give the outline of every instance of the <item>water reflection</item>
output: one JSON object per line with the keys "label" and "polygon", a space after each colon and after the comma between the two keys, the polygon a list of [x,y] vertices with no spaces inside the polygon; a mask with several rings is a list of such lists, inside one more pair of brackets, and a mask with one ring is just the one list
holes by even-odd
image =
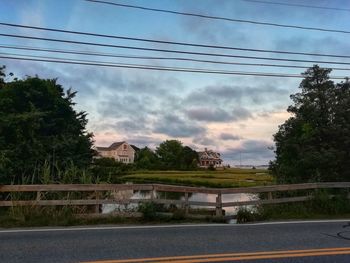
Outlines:
{"label": "water reflection", "polygon": [[[123,204],[106,204],[102,205],[102,213],[108,213],[120,211],[136,211],[138,207],[138,203],[125,203],[126,200],[131,199],[137,200],[140,199],[151,199],[151,191],[144,191],[122,190],[124,191],[111,192],[109,197]],[[238,193],[240,194],[226,194],[222,195],[222,199],[223,203],[230,202],[241,202],[246,201],[259,200],[258,195],[254,194]],[[215,203],[217,195],[213,194],[193,193],[189,193],[189,201],[210,202]],[[181,200],[185,200],[185,194],[176,192],[155,192],[157,199]],[[225,215],[235,215],[239,208],[237,207],[224,207]],[[191,209],[214,209],[214,206],[197,206],[191,205]],[[245,206],[249,209],[254,209],[254,206]]]}

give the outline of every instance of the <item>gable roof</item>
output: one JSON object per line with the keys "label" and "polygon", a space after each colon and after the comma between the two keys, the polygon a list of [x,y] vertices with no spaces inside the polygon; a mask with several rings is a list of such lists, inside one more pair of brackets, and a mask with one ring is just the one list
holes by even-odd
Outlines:
{"label": "gable roof", "polygon": [[127,142],[123,141],[121,142],[116,142],[112,143],[109,147],[96,147],[97,150],[105,151],[114,150],[118,148],[123,144]]}
{"label": "gable roof", "polygon": [[135,150],[133,151],[137,152],[141,149],[136,146],[131,144],[129,145]]}
{"label": "gable roof", "polygon": [[111,150],[119,148],[119,146],[120,146],[125,143],[127,142],[123,141],[121,142],[116,142],[112,143],[109,147]]}
{"label": "gable roof", "polygon": [[198,152],[200,160],[201,159],[218,159],[222,160],[221,159],[220,153],[216,152],[215,152],[212,150],[206,150],[202,152]]}

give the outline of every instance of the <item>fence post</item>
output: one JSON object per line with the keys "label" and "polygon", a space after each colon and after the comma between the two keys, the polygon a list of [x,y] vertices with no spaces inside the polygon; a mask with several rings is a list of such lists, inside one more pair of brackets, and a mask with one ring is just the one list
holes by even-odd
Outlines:
{"label": "fence post", "polygon": [[187,192],[185,192],[185,215],[188,215],[189,211],[189,193]]}
{"label": "fence post", "polygon": [[272,200],[273,198],[272,192],[268,192],[268,200]]}
{"label": "fence post", "polygon": [[38,191],[36,197],[36,201],[40,201],[41,199],[41,193],[42,192]]}
{"label": "fence post", "polygon": [[217,217],[221,217],[223,215],[222,206],[222,196],[221,192],[219,192],[216,198],[216,215]]}
{"label": "fence post", "polygon": [[156,186],[152,185],[151,196],[151,200],[153,203],[156,198],[156,192],[155,187]]}
{"label": "fence post", "polygon": [[99,198],[99,192],[95,191],[95,196],[96,202],[95,209],[95,213],[99,214],[100,210],[100,204],[98,204]]}

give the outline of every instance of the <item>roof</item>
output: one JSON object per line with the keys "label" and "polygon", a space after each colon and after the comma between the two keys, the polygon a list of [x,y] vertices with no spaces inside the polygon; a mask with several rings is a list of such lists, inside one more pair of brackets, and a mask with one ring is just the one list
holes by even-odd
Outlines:
{"label": "roof", "polygon": [[213,150],[206,150],[202,152],[198,152],[199,158],[202,159],[221,159],[220,153],[212,151]]}
{"label": "roof", "polygon": [[124,141],[120,142],[116,142],[112,143],[109,147],[96,147],[97,150],[103,151],[114,150],[118,148],[124,143],[127,143]]}
{"label": "roof", "polygon": [[135,152],[139,151],[141,149],[136,146],[131,144],[130,146],[134,149]]}

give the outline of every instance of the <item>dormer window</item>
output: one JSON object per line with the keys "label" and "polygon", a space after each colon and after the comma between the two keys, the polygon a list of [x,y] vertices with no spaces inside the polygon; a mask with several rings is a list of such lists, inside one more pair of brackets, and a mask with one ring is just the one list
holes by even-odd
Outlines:
{"label": "dormer window", "polygon": [[124,151],[125,150],[127,150],[127,145],[125,143],[123,146]]}

